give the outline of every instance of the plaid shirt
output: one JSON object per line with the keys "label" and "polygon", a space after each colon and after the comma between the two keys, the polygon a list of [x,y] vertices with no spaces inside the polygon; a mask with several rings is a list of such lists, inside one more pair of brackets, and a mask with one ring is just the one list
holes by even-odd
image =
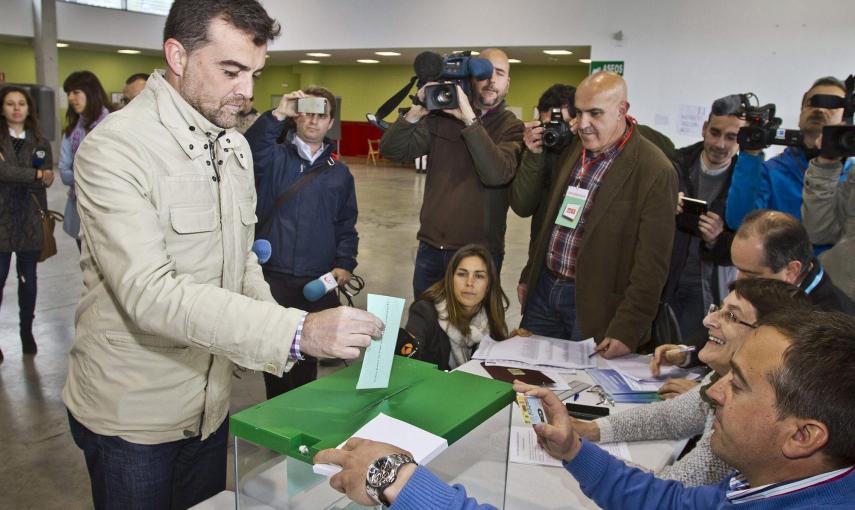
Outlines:
{"label": "plaid shirt", "polygon": [[575,279],[577,258],[582,242],[587,216],[591,210],[597,190],[606,172],[616,158],[631,135],[633,130],[628,130],[621,141],[595,158],[589,161],[587,171],[579,175],[582,168],[582,156],[577,161],[573,169],[570,180],[571,186],[576,186],[588,190],[589,194],[577,227],[573,229],[555,224],[550,238],[546,260],[546,266],[551,271],[569,279]]}

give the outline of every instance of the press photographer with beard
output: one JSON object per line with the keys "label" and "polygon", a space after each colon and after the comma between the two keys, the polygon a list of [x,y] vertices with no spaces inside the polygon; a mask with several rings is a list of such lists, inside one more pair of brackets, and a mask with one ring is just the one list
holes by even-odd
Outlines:
{"label": "press photographer with beard", "polygon": [[[387,130],[380,142],[380,152],[386,158],[398,161],[410,161],[425,154],[429,155],[424,197],[420,215],[419,245],[413,278],[414,295],[416,299],[430,286],[443,278],[448,263],[456,250],[465,245],[475,243],[487,246],[499,271],[502,267],[508,203],[508,184],[514,179],[520,155],[523,125],[506,107],[504,100],[510,85],[508,56],[501,49],[492,48],[481,51],[480,57],[489,60],[493,68],[492,76],[485,80],[470,79],[473,98],[468,97],[458,85],[459,108],[433,112],[416,103]],[[425,100],[424,86],[418,93],[419,103]]]}
{"label": "press photographer with beard", "polygon": [[[731,229],[736,230],[750,211],[757,209],[769,209],[784,212],[801,219],[802,191],[809,160],[819,155],[817,142],[824,126],[840,124],[843,114],[843,108],[825,108],[810,106],[811,98],[816,95],[830,95],[844,97],[846,89],[844,84],[836,78],[829,76],[818,79],[803,96],[798,126],[804,137],[804,147],[788,147],[780,154],[766,161],[760,150],[741,150],[734,170],[726,206],[726,222]],[[828,246],[814,246],[817,255]]]}

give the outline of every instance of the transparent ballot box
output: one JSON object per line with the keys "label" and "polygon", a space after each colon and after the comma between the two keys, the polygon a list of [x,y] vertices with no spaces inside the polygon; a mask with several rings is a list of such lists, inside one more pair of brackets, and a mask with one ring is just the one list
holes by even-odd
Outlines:
{"label": "transparent ballot box", "polygon": [[239,412],[230,418],[230,426],[234,436],[234,456],[236,506],[240,509],[315,509],[362,508],[330,487],[327,476],[315,474],[310,461],[318,451],[338,446],[372,418],[382,413],[406,422],[446,439],[449,446],[427,466],[445,481],[464,484],[470,495],[500,508],[504,506],[512,399],[514,394],[510,384],[462,372],[442,372],[431,364],[396,356],[388,388],[373,390],[355,390],[361,364],[356,364],[268,401]]}

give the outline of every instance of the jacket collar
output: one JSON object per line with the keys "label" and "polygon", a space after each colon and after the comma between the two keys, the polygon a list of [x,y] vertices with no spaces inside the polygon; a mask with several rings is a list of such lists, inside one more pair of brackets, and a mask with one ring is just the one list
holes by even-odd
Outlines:
{"label": "jacket collar", "polygon": [[[146,84],[146,88],[152,91],[162,125],[169,131],[190,159],[207,156],[209,152],[207,143],[216,143],[222,148],[232,150],[238,148],[240,137],[234,129],[225,129],[215,125],[207,119],[187,102],[174,87],[168,83],[160,72],[156,72],[151,75]],[[242,167],[246,168],[248,163],[246,156],[236,158]]]}

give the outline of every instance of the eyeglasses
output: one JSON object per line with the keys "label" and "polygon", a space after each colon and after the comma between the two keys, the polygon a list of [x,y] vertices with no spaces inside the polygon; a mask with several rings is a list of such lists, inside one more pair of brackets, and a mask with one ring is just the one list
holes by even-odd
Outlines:
{"label": "eyeglasses", "polygon": [[758,326],[739,319],[735,315],[732,311],[726,310],[722,308],[718,305],[712,304],[709,308],[708,315],[719,313],[724,316],[725,320],[726,321],[732,324],[740,324],[748,327],[755,330]]}
{"label": "eyeglasses", "polygon": [[616,406],[613,398],[605,391],[603,387],[599,385],[595,385],[586,391],[596,394],[595,395],[600,398],[596,405],[601,405],[605,403],[612,407]]}

